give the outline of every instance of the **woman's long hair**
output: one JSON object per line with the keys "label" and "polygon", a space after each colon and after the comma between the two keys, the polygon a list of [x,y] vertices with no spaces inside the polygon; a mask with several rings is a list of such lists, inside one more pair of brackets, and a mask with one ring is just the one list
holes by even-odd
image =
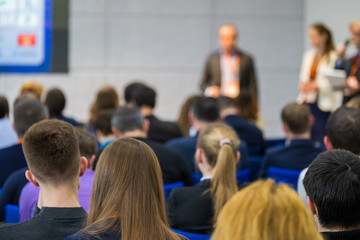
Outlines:
{"label": "woman's long hair", "polygon": [[134,139],[118,139],[105,148],[101,155],[96,169],[89,213],[87,222],[87,226],[83,231],[84,233],[95,236],[105,232],[117,232],[123,240],[153,239],[170,240],[180,239],[177,235],[170,230],[166,217],[161,169],[156,156],[152,149],[144,143]]}
{"label": "woman's long hair", "polygon": [[214,222],[215,222],[220,211],[225,204],[238,190],[237,183],[235,175],[236,171],[236,158],[240,142],[237,135],[231,127],[221,123],[213,123],[201,131],[196,148],[202,149],[209,163],[214,169],[214,173],[211,180],[211,192],[214,209]]}
{"label": "woman's long hair", "polygon": [[320,23],[316,23],[311,26],[311,28],[315,29],[318,33],[320,35],[326,35],[327,37],[327,39],[325,43],[325,49],[324,56],[327,61],[329,61],[331,52],[334,51],[334,46],[332,34],[329,28],[325,25]]}
{"label": "woman's long hair", "polygon": [[227,240],[240,239],[263,240],[302,240],[306,239],[317,240],[323,239],[317,230],[314,219],[305,205],[294,190],[285,184],[276,184],[272,179],[258,181],[240,191],[232,197],[224,207],[220,214],[212,240]]}

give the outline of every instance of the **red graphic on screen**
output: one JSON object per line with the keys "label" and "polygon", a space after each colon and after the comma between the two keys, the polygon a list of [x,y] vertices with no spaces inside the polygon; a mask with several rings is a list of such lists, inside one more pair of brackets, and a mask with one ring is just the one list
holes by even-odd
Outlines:
{"label": "red graphic on screen", "polygon": [[36,40],[36,36],[32,34],[22,34],[24,35],[19,35],[18,38],[18,46],[26,47],[30,47],[35,46]]}

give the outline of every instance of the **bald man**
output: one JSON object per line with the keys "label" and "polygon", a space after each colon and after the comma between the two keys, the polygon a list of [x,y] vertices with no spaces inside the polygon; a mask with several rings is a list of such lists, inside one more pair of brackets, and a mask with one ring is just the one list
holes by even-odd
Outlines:
{"label": "bald man", "polygon": [[220,50],[210,55],[207,60],[201,84],[201,89],[206,96],[218,97],[220,95],[236,98],[243,92],[252,96],[257,100],[257,88],[255,71],[252,58],[237,48],[237,41],[238,37],[236,27],[230,24],[224,24],[219,29],[219,38]]}

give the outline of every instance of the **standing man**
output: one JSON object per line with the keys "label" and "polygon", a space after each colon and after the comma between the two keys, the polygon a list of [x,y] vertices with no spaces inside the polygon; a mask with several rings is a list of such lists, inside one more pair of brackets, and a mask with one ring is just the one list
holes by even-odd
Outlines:
{"label": "standing man", "polygon": [[218,97],[220,95],[224,95],[233,98],[237,98],[241,92],[249,92],[257,102],[257,95],[258,91],[257,88],[255,70],[252,58],[237,48],[237,31],[234,25],[228,24],[223,24],[219,30],[219,43],[221,47],[220,51],[211,54],[207,60],[201,84],[201,88],[206,96]]}

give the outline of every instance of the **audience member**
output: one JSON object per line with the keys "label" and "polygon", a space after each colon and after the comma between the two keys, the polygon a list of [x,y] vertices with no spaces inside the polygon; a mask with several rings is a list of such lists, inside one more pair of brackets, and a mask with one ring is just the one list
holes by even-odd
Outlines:
{"label": "audience member", "polygon": [[311,128],[313,120],[308,106],[295,103],[290,103],[284,107],[281,113],[281,117],[283,124],[283,131],[285,132],[286,140],[285,146],[271,148],[266,152],[260,176],[262,177],[266,177],[267,168],[271,166],[281,168],[299,170],[306,168],[317,155],[323,151],[323,150],[320,144],[311,140]]}
{"label": "audience member", "polygon": [[22,86],[20,90],[20,96],[27,96],[31,98],[32,97],[36,98],[36,99],[40,100],[43,92],[43,88],[42,85],[36,82],[32,81],[26,81]]}
{"label": "audience member", "polygon": [[185,138],[186,137],[192,136],[196,134],[193,128],[193,126],[191,126],[189,118],[190,109],[193,104],[194,100],[196,99],[197,95],[190,95],[185,101],[181,107],[180,113],[179,113],[177,122],[182,132],[182,134]]}
{"label": "audience member", "polygon": [[34,217],[30,220],[22,223],[12,224],[4,224],[0,225],[0,239],[63,239],[81,229],[86,218],[86,212],[80,207],[78,199],[78,190],[80,182],[79,175],[81,176],[85,171],[87,164],[86,158],[80,156],[77,137],[73,126],[65,122],[57,120],[44,120],[33,125],[25,134],[23,144],[24,152],[29,169],[26,173],[28,180],[36,186],[40,186],[39,200],[37,206]]}
{"label": "audience member", "polygon": [[188,232],[192,232],[206,234],[211,234],[213,227],[215,221],[222,208],[230,197],[237,192],[238,188],[235,175],[236,168],[236,164],[240,157],[239,148],[240,142],[237,135],[231,127],[221,123],[213,123],[208,126],[200,133],[195,156],[197,165],[202,175],[202,179],[196,186],[176,188],[172,192],[168,201],[168,216],[172,228],[179,229]]}
{"label": "audience member", "polygon": [[66,103],[66,99],[64,94],[60,89],[56,88],[51,88],[47,93],[44,102],[48,109],[49,113],[51,119],[57,119],[62,120],[71,124],[76,127],[78,124],[76,120],[72,118],[64,116],[63,113]]}
{"label": "audience member", "polygon": [[192,178],[190,169],[181,153],[154,141],[147,139],[147,135],[149,124],[148,120],[144,119],[139,109],[135,107],[125,106],[115,109],[112,119],[112,129],[116,138],[126,138],[128,137],[135,138],[149,145],[155,153],[159,161],[162,172],[163,180],[164,184],[167,184],[181,181],[185,183],[185,185],[192,185]]}
{"label": "audience member", "polygon": [[111,120],[114,110],[103,110],[98,113],[98,114],[95,120],[94,125],[95,135],[96,133],[97,138],[100,143],[100,150],[103,149],[110,143],[116,139],[112,131],[111,124]]}
{"label": "audience member", "polygon": [[360,239],[360,208],[358,203],[360,202],[360,163],[358,155],[345,150],[330,150],[319,155],[310,165],[303,181],[307,195],[307,199],[310,210],[317,219],[319,223],[319,230],[323,235],[325,240],[334,240],[343,239],[345,240]]}
{"label": "audience member", "polygon": [[3,148],[11,146],[16,144],[18,140],[18,138],[15,131],[9,118],[9,105],[6,97],[0,95],[0,145],[0,149]]}
{"label": "audience member", "polygon": [[148,139],[162,143],[164,143],[169,140],[176,138],[182,137],[181,131],[178,125],[174,122],[164,121],[157,118],[154,114],[154,110],[156,102],[156,94],[155,90],[147,86],[142,86],[140,85],[132,88],[132,97],[133,97],[130,101],[134,103],[140,109],[141,113],[150,123],[149,128],[148,135]]}
{"label": "audience member", "polygon": [[[185,137],[171,140],[166,143],[168,146],[177,150],[184,154],[193,172],[195,172],[195,162],[194,157],[196,150],[196,146],[198,138],[200,131],[212,123],[220,121],[220,115],[219,104],[216,98],[206,97],[201,96],[195,98],[189,114],[190,121],[196,132],[196,135],[191,137]],[[247,147],[246,143],[242,142],[239,146],[239,149],[241,156],[239,168],[244,168],[248,166],[248,160]]]}
{"label": "audience member", "polygon": [[143,83],[138,81],[134,81],[126,86],[124,90],[124,98],[127,105],[136,106],[135,99],[135,94],[134,96],[135,91],[139,88],[141,88],[147,86]]}
{"label": "audience member", "polygon": [[91,204],[88,218],[86,228],[67,238],[65,240],[78,239],[120,239],[124,240],[141,239],[175,240],[182,239],[170,230],[167,221],[163,192],[160,166],[155,154],[148,145],[141,141],[128,138],[123,138],[112,142],[103,152],[100,157],[97,170],[95,174],[94,185],[91,198]]}
{"label": "audience member", "polygon": [[250,122],[239,116],[239,112],[242,110],[238,108],[234,99],[223,96],[219,96],[220,112],[220,116],[223,122],[227,124],[233,128],[236,132],[241,140],[245,140],[248,146],[248,151],[250,155],[263,155],[265,150],[265,142],[261,130],[256,127],[256,125]]}
{"label": "audience member", "polygon": [[217,221],[217,225],[211,240],[228,240],[241,239],[262,240],[266,239],[279,240],[323,240],[320,234],[316,229],[314,220],[306,207],[297,195],[295,191],[285,184],[276,184],[273,180],[269,179],[266,181],[258,181],[245,188],[234,195],[227,203],[221,212]]}
{"label": "audience member", "polygon": [[[84,129],[80,128],[76,128],[76,132],[78,140],[80,155],[84,157],[88,160],[88,164],[87,169],[84,174],[80,179],[80,187],[78,193],[80,206],[84,208],[85,211],[89,212],[91,191],[94,177],[94,172],[91,170],[97,149],[97,143],[95,137],[90,133]],[[34,211],[35,211],[38,200],[40,189],[31,183],[29,181],[24,187],[21,192],[19,201],[20,211],[20,222],[26,221],[32,218]]]}

